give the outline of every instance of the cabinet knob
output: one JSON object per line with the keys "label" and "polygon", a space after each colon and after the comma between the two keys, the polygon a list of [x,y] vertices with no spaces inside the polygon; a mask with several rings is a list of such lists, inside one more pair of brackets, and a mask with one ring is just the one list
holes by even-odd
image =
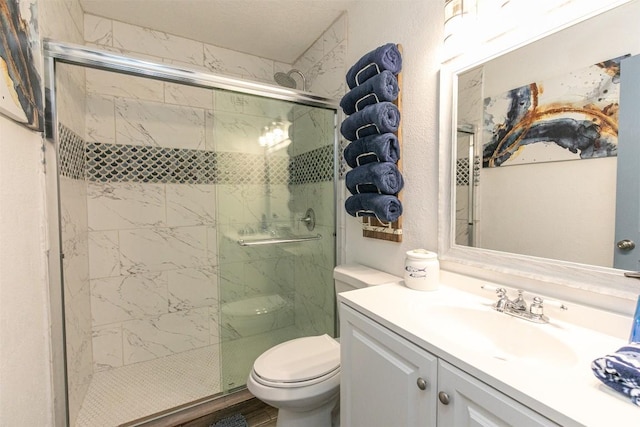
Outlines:
{"label": "cabinet knob", "polygon": [[417,380],[417,385],[420,390],[425,390],[427,387],[427,381],[420,377]]}
{"label": "cabinet knob", "polygon": [[442,391],[438,393],[438,397],[441,403],[445,405],[448,405],[450,402],[450,398],[448,394]]}
{"label": "cabinet knob", "polygon": [[628,239],[624,239],[617,242],[617,246],[620,250],[625,251],[629,251],[634,249],[635,247],[635,242],[632,242],[634,241]]}

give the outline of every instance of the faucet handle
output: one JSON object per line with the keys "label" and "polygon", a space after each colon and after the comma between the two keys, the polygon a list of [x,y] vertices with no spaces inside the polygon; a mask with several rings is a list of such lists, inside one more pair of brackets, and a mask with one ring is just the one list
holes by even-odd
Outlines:
{"label": "faucet handle", "polygon": [[532,303],[530,307],[530,312],[532,315],[541,316],[543,315],[543,311],[544,305],[547,305],[559,308],[565,311],[569,308],[561,302],[556,300],[550,299],[542,300],[544,299],[538,296],[535,296]]}
{"label": "faucet handle", "polygon": [[549,321],[548,317],[544,315],[543,299],[538,296],[534,296],[531,304],[529,308],[530,319],[538,323],[548,323]]}
{"label": "faucet handle", "polygon": [[499,312],[503,312],[507,307],[510,303],[510,302],[506,294],[507,291],[503,288],[501,287],[496,289],[496,293],[498,297],[498,301],[494,304],[494,308]]}
{"label": "faucet handle", "polygon": [[503,312],[507,305],[510,302],[507,296],[507,292],[505,288],[501,287],[492,286],[492,285],[485,284],[481,286],[481,289],[488,291],[495,291],[498,297],[498,301],[492,305],[498,312]]}
{"label": "faucet handle", "polygon": [[518,288],[517,292],[518,294],[515,300],[512,301],[513,308],[517,310],[523,311],[527,309],[527,304],[523,296],[524,291]]}
{"label": "faucet handle", "polygon": [[541,297],[535,296],[533,299],[532,303],[530,306],[530,312],[532,315],[539,316],[543,315],[543,301]]}

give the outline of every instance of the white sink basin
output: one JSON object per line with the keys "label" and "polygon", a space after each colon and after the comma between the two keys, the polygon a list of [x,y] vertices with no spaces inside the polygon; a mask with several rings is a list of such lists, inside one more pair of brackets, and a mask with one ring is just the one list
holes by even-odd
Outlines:
{"label": "white sink basin", "polygon": [[538,324],[497,312],[487,307],[482,307],[475,308],[451,305],[435,305],[426,307],[419,313],[422,322],[429,324],[437,334],[456,341],[460,340],[471,349],[504,361],[516,360],[520,363],[535,365],[562,367],[574,365],[578,360],[577,354],[570,346],[552,334],[554,326],[550,324]]}

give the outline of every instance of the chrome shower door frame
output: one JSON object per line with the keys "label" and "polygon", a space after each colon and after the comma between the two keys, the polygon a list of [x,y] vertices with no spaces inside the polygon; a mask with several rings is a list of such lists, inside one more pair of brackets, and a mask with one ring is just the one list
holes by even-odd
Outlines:
{"label": "chrome shower door frame", "polygon": [[[335,111],[334,134],[334,212],[336,204],[339,161],[338,127],[339,101],[305,92],[262,83],[221,76],[172,65],[137,59],[94,48],[48,40],[44,40],[45,126],[45,140],[43,144],[43,161],[46,165],[45,181],[46,189],[48,281],[50,305],[50,314],[52,349],[53,415],[55,426],[69,426],[67,371],[66,373],[65,322],[62,261],[64,256],[62,249],[59,176],[58,169],[59,161],[58,120],[56,108],[56,64],[60,63],[81,66],[203,88],[228,90],[244,94],[261,96]],[[337,230],[336,219],[334,219],[334,230]]]}

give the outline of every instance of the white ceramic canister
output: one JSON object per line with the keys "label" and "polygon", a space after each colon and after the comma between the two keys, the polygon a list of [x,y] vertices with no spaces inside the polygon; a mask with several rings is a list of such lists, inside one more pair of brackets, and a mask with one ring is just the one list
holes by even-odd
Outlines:
{"label": "white ceramic canister", "polygon": [[418,290],[429,291],[438,289],[440,276],[439,262],[436,253],[428,251],[424,249],[414,249],[406,252],[404,275],[404,282],[407,287]]}

